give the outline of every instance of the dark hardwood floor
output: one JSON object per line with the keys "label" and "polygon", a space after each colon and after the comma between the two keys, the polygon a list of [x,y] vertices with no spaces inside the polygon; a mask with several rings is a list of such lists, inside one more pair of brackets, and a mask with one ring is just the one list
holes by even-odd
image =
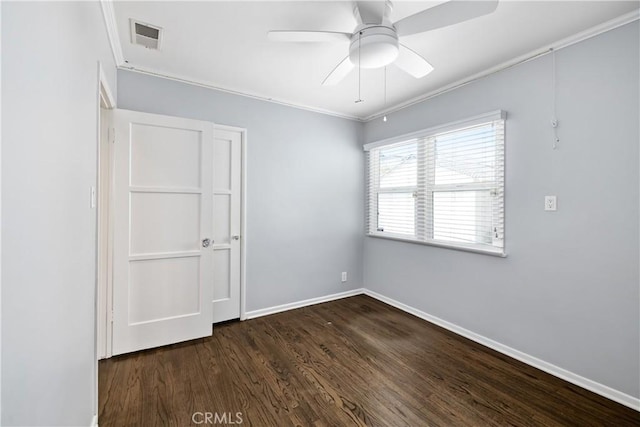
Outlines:
{"label": "dark hardwood floor", "polygon": [[112,358],[99,363],[99,423],[100,427],[149,426],[196,426],[191,416],[197,411],[195,422],[203,422],[208,411],[210,424],[222,421],[250,426],[444,426],[640,426],[640,413],[608,400],[368,297],[358,296],[247,321],[215,326],[213,337]]}

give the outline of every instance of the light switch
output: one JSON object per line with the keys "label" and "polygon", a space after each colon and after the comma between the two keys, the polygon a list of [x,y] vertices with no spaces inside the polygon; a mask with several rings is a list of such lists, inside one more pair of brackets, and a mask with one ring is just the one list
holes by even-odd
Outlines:
{"label": "light switch", "polygon": [[545,211],[556,211],[557,209],[557,201],[556,196],[545,196]]}
{"label": "light switch", "polygon": [[90,189],[90,206],[92,209],[96,207],[96,188],[93,186],[91,186]]}

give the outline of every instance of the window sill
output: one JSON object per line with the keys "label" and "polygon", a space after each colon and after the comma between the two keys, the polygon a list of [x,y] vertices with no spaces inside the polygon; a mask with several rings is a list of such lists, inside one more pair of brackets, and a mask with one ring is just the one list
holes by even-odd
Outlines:
{"label": "window sill", "polygon": [[504,258],[508,257],[503,250],[497,249],[482,249],[475,247],[473,247],[434,242],[427,242],[406,238],[389,235],[372,234],[368,234],[365,236],[376,238],[423,245],[443,248],[447,249],[456,250]]}

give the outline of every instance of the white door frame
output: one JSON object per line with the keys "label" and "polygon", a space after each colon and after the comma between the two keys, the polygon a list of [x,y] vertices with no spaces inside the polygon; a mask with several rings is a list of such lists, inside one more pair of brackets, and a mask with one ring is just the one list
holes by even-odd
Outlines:
{"label": "white door frame", "polygon": [[[98,76],[96,111],[96,135],[97,139],[96,148],[96,181],[97,187],[95,195],[98,209],[96,215],[96,270],[95,293],[95,334],[94,347],[95,365],[94,392],[95,390],[93,425],[98,426],[97,412],[99,407],[98,396],[98,359],[105,357],[99,353],[99,341],[106,340],[109,345],[111,339],[107,340],[107,330],[108,326],[107,315],[111,303],[109,298],[105,298],[110,287],[107,282],[111,275],[109,274],[105,277],[100,277],[102,255],[110,250],[109,237],[100,232],[102,222],[107,221],[107,229],[110,229],[109,204],[99,203],[101,196],[101,190],[105,185],[103,181],[101,172],[103,168],[102,164],[105,159],[101,156],[103,139],[102,118],[102,109],[110,110],[116,108],[116,102],[103,69],[102,64],[98,62]],[[107,169],[106,174],[107,180],[111,180],[111,170]],[[108,264],[103,271],[108,271]],[[111,351],[110,344],[107,351]],[[109,194],[108,201],[112,198]]]}
{"label": "white door frame", "polygon": [[[106,133],[101,129],[102,119],[102,109],[113,110],[116,106],[115,102],[103,69],[99,65],[98,122],[97,182],[96,198],[98,202],[97,221],[97,247],[96,251],[97,263],[96,273],[97,277],[96,312],[97,319],[96,342],[96,349],[97,359],[111,357],[111,343],[110,334],[111,326],[109,321],[112,308],[111,292],[112,288],[110,282],[112,278],[111,272],[112,262],[111,250],[112,236],[112,213],[110,207],[112,203],[112,186],[106,184],[112,182],[112,166],[110,159],[112,150],[111,143],[113,136],[113,129],[108,129]],[[104,200],[105,187],[110,191]],[[107,257],[107,266],[103,265],[105,253]],[[106,233],[102,232],[105,228],[101,226],[106,222]],[[106,277],[100,275],[101,270],[106,273]],[[108,141],[103,141],[106,135]],[[106,142],[106,150],[103,146]]]}
{"label": "white door frame", "polygon": [[[96,327],[96,360],[112,357],[112,333],[111,322],[113,285],[112,280],[112,229],[111,225],[113,213],[110,205],[100,207],[98,217],[107,218],[109,225],[109,236],[98,236],[97,243],[97,263],[103,262],[100,256],[105,251],[110,254],[108,264],[104,270],[109,273],[106,278],[99,278],[98,273],[101,269],[98,263],[97,268],[97,301],[96,314],[97,318]],[[214,130],[223,130],[239,132],[241,136],[241,192],[240,267],[240,320],[246,320],[246,259],[247,237],[246,217],[247,155],[247,130],[243,128],[214,124]],[[100,141],[100,102],[104,98],[109,100],[110,110],[116,107],[108,87],[108,83],[104,77],[104,73],[100,69],[100,88],[98,102],[98,148]],[[105,352],[99,353],[98,340],[106,340]],[[107,179],[112,182],[112,169],[108,169]],[[98,166],[98,180],[100,176],[100,166]],[[113,194],[109,194],[109,201],[113,199]],[[98,201],[101,196],[98,190]],[[100,165],[100,157],[97,164]]]}

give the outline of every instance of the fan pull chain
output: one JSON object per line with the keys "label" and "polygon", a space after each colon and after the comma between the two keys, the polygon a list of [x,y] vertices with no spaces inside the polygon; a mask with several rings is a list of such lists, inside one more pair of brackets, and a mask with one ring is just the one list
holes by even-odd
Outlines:
{"label": "fan pull chain", "polygon": [[555,151],[558,147],[559,140],[557,128],[558,128],[557,112],[556,91],[556,56],[555,49],[551,49],[552,61],[552,98],[553,116],[551,120],[551,125],[553,129],[554,137],[552,147]]}
{"label": "fan pull chain", "polygon": [[360,103],[364,101],[361,98],[361,41],[362,31],[359,32],[358,45],[358,99],[354,102],[356,103]]}
{"label": "fan pull chain", "polygon": [[[385,65],[384,70],[384,99],[383,108],[386,109],[387,101],[387,68]],[[387,118],[386,113],[383,117],[383,121],[386,122],[387,122]]]}

